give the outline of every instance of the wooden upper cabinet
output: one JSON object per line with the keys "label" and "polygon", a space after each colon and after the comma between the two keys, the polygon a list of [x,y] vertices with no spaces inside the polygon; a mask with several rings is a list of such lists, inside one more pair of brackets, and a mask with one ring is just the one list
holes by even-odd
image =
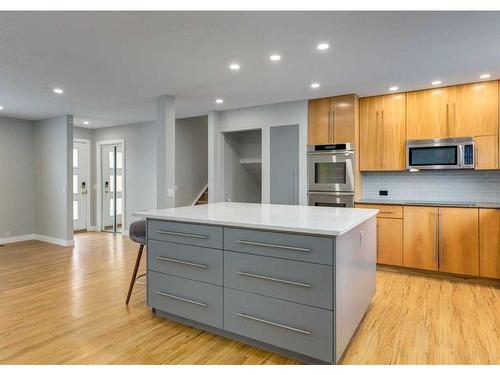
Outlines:
{"label": "wooden upper cabinet", "polygon": [[308,144],[325,144],[330,143],[331,130],[330,123],[330,116],[331,98],[324,98],[320,99],[309,100],[308,119]]}
{"label": "wooden upper cabinet", "polygon": [[479,275],[483,277],[500,279],[500,209],[479,209],[479,228],[480,246],[479,255],[480,253]]}
{"label": "wooden upper cabinet", "polygon": [[488,169],[499,169],[499,163],[498,144],[499,140],[498,135],[492,135],[488,136],[479,136],[475,137],[475,170]]}
{"label": "wooden upper cabinet", "polygon": [[495,135],[499,134],[499,88],[498,81],[490,81],[413,92],[407,93],[407,140],[422,139]]}
{"label": "wooden upper cabinet", "polygon": [[407,99],[406,118],[407,140],[441,138],[446,138],[451,136],[449,118],[449,92],[448,88],[435,89],[410,92],[406,94]]}
{"label": "wooden upper cabinet", "polygon": [[449,114],[451,126],[451,135],[455,137],[468,137],[473,136],[496,135],[498,134],[499,121],[498,117],[499,95],[498,81],[489,81],[463,85],[453,86],[449,88]]}
{"label": "wooden upper cabinet", "polygon": [[438,208],[434,207],[422,207],[404,206],[404,215],[403,265],[406,267],[437,271],[439,267],[438,258],[439,253],[438,242]]}
{"label": "wooden upper cabinet", "polygon": [[355,121],[356,99],[356,95],[345,95],[328,98],[309,100],[308,138],[308,144],[314,144],[345,143],[355,143]]}
{"label": "wooden upper cabinet", "polygon": [[439,263],[439,270],[443,272],[475,276],[479,275],[479,210],[475,208],[439,208],[439,240],[440,244]]}
{"label": "wooden upper cabinet", "polygon": [[377,170],[405,170],[405,113],[406,101],[405,94],[395,94],[382,96],[365,98],[360,100],[360,170],[364,171]]}

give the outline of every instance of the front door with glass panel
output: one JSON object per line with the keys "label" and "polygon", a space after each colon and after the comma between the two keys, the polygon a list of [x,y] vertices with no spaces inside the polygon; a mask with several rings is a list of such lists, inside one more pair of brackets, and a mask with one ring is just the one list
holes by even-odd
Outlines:
{"label": "front door with glass panel", "polygon": [[123,216],[123,150],[121,145],[103,145],[101,148],[101,200],[102,204],[101,215],[102,230],[113,232],[122,232]]}
{"label": "front door with glass panel", "polygon": [[88,144],[75,141],[73,144],[73,230],[82,230],[87,228],[88,224],[87,210],[88,190],[89,189],[88,182],[88,178],[87,174],[88,170],[87,162]]}

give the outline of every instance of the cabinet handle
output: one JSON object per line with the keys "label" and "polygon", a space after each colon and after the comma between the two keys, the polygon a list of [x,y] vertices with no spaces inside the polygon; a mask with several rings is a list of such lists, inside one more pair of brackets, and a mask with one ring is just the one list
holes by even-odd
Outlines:
{"label": "cabinet handle", "polygon": [[456,103],[453,103],[453,131],[455,134],[456,126]]}
{"label": "cabinet handle", "polygon": [[379,214],[393,214],[393,212],[391,211],[379,211]]}
{"label": "cabinet handle", "polygon": [[207,268],[208,266],[203,264],[193,263],[176,259],[175,259],[159,256],[154,257],[159,260],[164,261],[186,265],[201,268]]}
{"label": "cabinet handle", "polygon": [[281,283],[308,288],[312,286],[309,284],[298,282],[281,279],[250,273],[242,271],[239,271],[238,274],[244,276],[260,279],[272,281],[280,283]]}
{"label": "cabinet handle", "polygon": [[478,166],[478,151],[477,146],[474,151],[475,151],[475,161],[474,161],[476,169]]}
{"label": "cabinet handle", "polygon": [[207,308],[209,306],[205,303],[200,302],[188,299],[163,292],[159,291],[156,291],[156,294],[166,297],[181,301],[196,305]]}
{"label": "cabinet handle", "polygon": [[438,223],[439,229],[439,268],[443,262],[444,258],[443,254],[442,235],[442,227],[441,218],[442,214],[440,213],[438,214],[439,218],[439,225]]}
{"label": "cabinet handle", "polygon": [[259,322],[270,325],[288,330],[299,333],[307,335],[311,335],[311,332],[282,324],[266,320],[249,315],[242,313],[236,313],[237,316],[247,319]]}
{"label": "cabinet handle", "polygon": [[164,234],[177,236],[194,238],[201,239],[206,239],[209,237],[205,235],[200,235],[188,233],[177,232],[171,231],[157,230],[156,233],[160,234]]}
{"label": "cabinet handle", "polygon": [[332,119],[331,123],[332,131],[332,137],[331,142],[334,143],[335,139],[334,140],[335,136],[335,111],[332,111]]}
{"label": "cabinet handle", "polygon": [[447,134],[449,137],[449,109],[449,105],[447,102],[446,107],[446,128]]}
{"label": "cabinet handle", "polygon": [[280,245],[264,243],[250,241],[240,240],[235,241],[240,244],[257,246],[275,248],[279,249],[292,250],[297,251],[310,252],[311,250],[307,248],[296,247]]}
{"label": "cabinet handle", "polygon": [[439,237],[438,233],[439,231],[438,218],[438,214],[435,210],[434,214],[433,212],[435,229],[434,236],[434,257],[438,266],[439,266]]}

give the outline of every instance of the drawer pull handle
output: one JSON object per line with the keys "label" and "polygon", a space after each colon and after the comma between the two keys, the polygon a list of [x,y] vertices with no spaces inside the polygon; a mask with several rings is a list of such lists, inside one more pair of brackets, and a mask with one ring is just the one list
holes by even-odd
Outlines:
{"label": "drawer pull handle", "polygon": [[274,248],[290,250],[301,251],[305,252],[309,252],[312,250],[305,248],[288,246],[271,244],[256,242],[240,240],[235,241],[240,244],[249,245],[253,245],[257,246]]}
{"label": "drawer pull handle", "polygon": [[311,332],[304,330],[277,323],[252,316],[246,314],[240,313],[235,314],[240,317],[270,325],[281,328],[307,335],[311,335]]}
{"label": "drawer pull handle", "polygon": [[202,264],[194,263],[180,260],[169,258],[160,256],[156,256],[155,258],[162,261],[166,261],[168,262],[191,266],[201,268],[206,268],[209,266]]}
{"label": "drawer pull handle", "polygon": [[206,239],[209,237],[205,235],[200,235],[188,233],[176,232],[171,231],[157,230],[156,233],[160,234],[164,234],[178,236],[194,238],[201,239]]}
{"label": "drawer pull handle", "polygon": [[181,301],[196,305],[204,307],[208,307],[208,305],[204,303],[195,301],[177,296],[165,293],[160,291],[156,291],[156,294],[166,297]]}
{"label": "drawer pull handle", "polygon": [[393,211],[379,211],[379,214],[393,214]]}
{"label": "drawer pull handle", "polygon": [[298,282],[280,279],[261,275],[250,273],[245,272],[243,271],[239,271],[238,274],[244,276],[261,279],[277,282],[297,286],[308,288],[312,286],[309,284]]}

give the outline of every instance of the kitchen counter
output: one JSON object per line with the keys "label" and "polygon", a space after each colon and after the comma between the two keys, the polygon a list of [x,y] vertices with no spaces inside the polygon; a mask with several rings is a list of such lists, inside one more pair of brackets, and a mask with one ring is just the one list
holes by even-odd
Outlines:
{"label": "kitchen counter", "polygon": [[500,208],[500,202],[458,202],[442,201],[438,202],[434,201],[410,201],[388,200],[367,199],[363,199],[355,202],[361,204],[379,204],[392,205],[415,206],[423,206],[446,207],[453,207],[476,208]]}
{"label": "kitchen counter", "polygon": [[157,315],[310,363],[337,364],[367,310],[375,293],[376,279],[376,209],[363,209],[232,203],[227,202],[188,207],[144,211],[134,214],[147,219],[147,303]]}
{"label": "kitchen counter", "polygon": [[212,225],[222,225],[290,232],[334,236],[343,235],[356,226],[377,215],[377,210],[369,209],[339,208],[303,206],[222,202],[203,205],[164,209],[157,209],[138,212],[133,215],[152,219],[171,220],[183,222],[200,223]]}

